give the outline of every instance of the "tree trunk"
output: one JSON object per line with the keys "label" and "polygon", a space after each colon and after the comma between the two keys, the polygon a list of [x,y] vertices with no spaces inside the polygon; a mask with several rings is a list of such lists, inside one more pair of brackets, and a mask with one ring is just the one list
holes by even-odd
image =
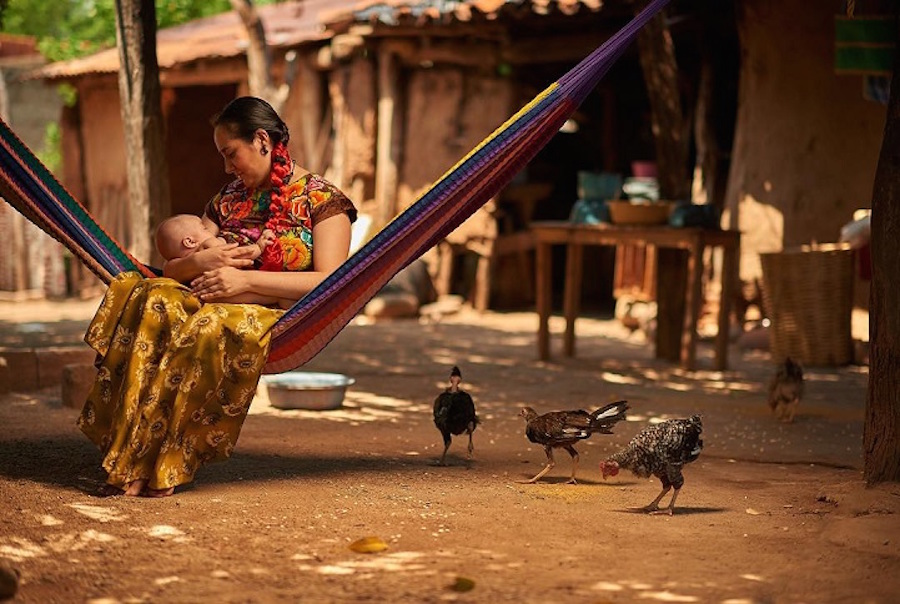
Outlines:
{"label": "tree trunk", "polygon": [[128,152],[127,165],[128,195],[131,211],[129,252],[142,261],[158,260],[151,244],[151,229],[171,212],[168,172],[165,155],[164,128],[156,48],[156,26],[155,5],[153,0],[116,0],[117,39],[121,65],[119,72],[119,85],[122,115]]}
{"label": "tree trunk", "polygon": [[248,34],[248,44],[247,53],[249,94],[266,100],[280,114],[287,99],[290,91],[290,87],[296,74],[296,52],[289,52],[285,58],[287,62],[285,73],[285,81],[281,86],[276,86],[272,77],[272,59],[270,49],[267,42],[263,23],[251,0],[230,0],[231,5],[242,21]]}
{"label": "tree trunk", "polygon": [[871,226],[871,247],[872,277],[870,295],[870,366],[864,434],[864,476],[868,485],[885,481],[900,481],[900,315],[897,311],[900,306],[900,246],[896,245],[900,237],[900,59],[894,68],[883,140],[874,181]]}
{"label": "tree trunk", "polygon": [[264,98],[271,86],[271,56],[268,48],[263,24],[250,0],[231,0],[231,5],[243,22],[249,38],[247,51],[248,77],[249,90],[251,95]]}
{"label": "tree trunk", "polygon": [[661,198],[682,200],[690,198],[690,181],[688,175],[688,134],[687,121],[683,114],[678,82],[678,71],[672,38],[663,11],[648,22],[638,35],[638,43],[640,60],[651,107],[651,124],[656,146],[658,173]]}

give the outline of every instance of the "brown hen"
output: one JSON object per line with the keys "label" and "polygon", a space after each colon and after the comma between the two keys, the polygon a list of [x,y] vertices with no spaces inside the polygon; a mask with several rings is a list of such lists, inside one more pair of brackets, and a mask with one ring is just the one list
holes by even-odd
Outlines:
{"label": "brown hen", "polygon": [[569,483],[575,484],[579,455],[572,445],[579,441],[588,438],[596,432],[612,434],[611,428],[618,422],[624,419],[628,406],[627,401],[622,400],[609,404],[591,413],[583,410],[550,412],[539,416],[531,407],[523,407],[520,414],[526,421],[526,436],[532,442],[543,446],[548,460],[546,465],[539,473],[529,480],[520,482],[534,483],[546,474],[555,464],[553,448],[563,448],[568,451],[573,460],[572,474]]}

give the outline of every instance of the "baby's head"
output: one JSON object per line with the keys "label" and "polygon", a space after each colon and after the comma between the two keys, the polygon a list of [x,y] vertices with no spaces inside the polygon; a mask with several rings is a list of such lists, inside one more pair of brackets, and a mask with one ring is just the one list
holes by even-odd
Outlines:
{"label": "baby's head", "polygon": [[155,239],[158,251],[165,260],[184,257],[196,251],[202,242],[207,239],[215,236],[204,224],[199,216],[188,214],[177,214],[166,219],[157,227]]}

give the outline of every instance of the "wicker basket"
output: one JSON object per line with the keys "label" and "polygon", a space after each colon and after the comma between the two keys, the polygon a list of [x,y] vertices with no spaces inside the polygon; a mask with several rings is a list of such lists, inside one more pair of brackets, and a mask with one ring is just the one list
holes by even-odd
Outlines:
{"label": "wicker basket", "polygon": [[815,366],[831,366],[848,364],[853,358],[851,324],[853,297],[854,251],[844,244],[821,244],[787,249],[778,253],[760,254],[763,272],[763,301],[771,321],[770,334],[771,351],[774,359],[779,362],[788,356],[803,364]]}

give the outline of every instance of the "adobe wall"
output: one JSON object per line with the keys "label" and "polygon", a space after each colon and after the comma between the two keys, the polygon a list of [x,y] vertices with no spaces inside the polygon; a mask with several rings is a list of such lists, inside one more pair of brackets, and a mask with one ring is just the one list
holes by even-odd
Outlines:
{"label": "adobe wall", "polygon": [[[761,273],[757,254],[803,243],[837,241],[841,225],[849,221],[855,208],[869,207],[887,107],[862,98],[862,76],[835,75],[833,67],[835,4],[796,0],[744,0],[739,2],[738,15],[742,54],[739,106],[726,205],[731,215],[737,208],[737,224],[743,233],[741,276],[746,280]],[[734,218],[726,214],[726,225]]]}
{"label": "adobe wall", "polygon": [[[0,232],[7,234],[0,241],[0,299],[14,299],[64,295],[66,288],[61,246],[5,203],[0,203]],[[59,119],[62,101],[55,89],[41,81],[24,79],[23,75],[43,64],[43,59],[39,56],[5,58],[0,65],[0,115],[29,149],[38,154],[44,149],[47,125]]]}

